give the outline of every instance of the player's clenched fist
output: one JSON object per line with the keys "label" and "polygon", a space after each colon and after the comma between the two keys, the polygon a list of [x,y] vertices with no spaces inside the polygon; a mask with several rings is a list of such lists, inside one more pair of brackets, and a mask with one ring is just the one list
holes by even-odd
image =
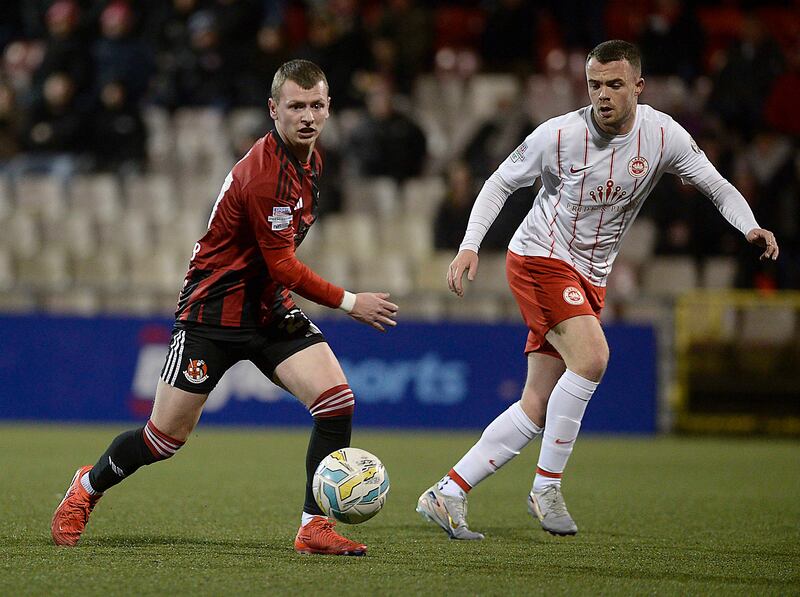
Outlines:
{"label": "player's clenched fist", "polygon": [[398,305],[386,300],[391,296],[387,293],[378,293],[364,292],[356,294],[356,301],[352,310],[349,315],[359,321],[367,324],[381,331],[385,331],[385,326],[396,326],[395,318],[398,310]]}
{"label": "player's clenched fist", "polygon": [[468,280],[473,281],[477,273],[479,260],[478,254],[472,250],[464,249],[459,252],[448,268],[447,276],[448,288],[462,298],[464,293],[462,282],[462,277],[466,271]]}

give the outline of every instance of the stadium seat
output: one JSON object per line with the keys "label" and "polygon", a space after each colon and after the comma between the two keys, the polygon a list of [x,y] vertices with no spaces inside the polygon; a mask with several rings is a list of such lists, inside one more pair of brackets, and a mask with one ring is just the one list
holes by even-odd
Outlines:
{"label": "stadium seat", "polygon": [[102,310],[110,314],[118,314],[127,316],[134,315],[144,316],[153,314],[156,306],[154,295],[149,292],[138,290],[131,290],[123,293],[109,293],[104,295],[102,303]]}
{"label": "stadium seat", "polygon": [[482,251],[480,255],[477,278],[472,282],[466,281],[467,292],[477,295],[494,297],[499,298],[510,294],[510,290],[508,284],[506,274],[506,252]]}
{"label": "stadium seat", "polygon": [[0,313],[7,314],[27,314],[35,312],[38,308],[38,304],[33,293],[18,288],[8,291],[0,291]]}
{"label": "stadium seat", "polygon": [[122,200],[119,182],[116,176],[109,174],[94,174],[92,175],[79,175],[72,178],[69,188],[70,202],[70,211],[77,210],[89,214],[99,222],[110,222],[119,217],[122,209]]}
{"label": "stadium seat", "polygon": [[150,250],[155,243],[154,230],[144,210],[128,210],[114,222],[101,224],[99,228],[102,247],[118,247],[124,250],[127,254],[135,256]]}
{"label": "stadium seat", "polygon": [[121,291],[127,283],[128,266],[121,249],[117,247],[105,247],[94,254],[79,259],[75,259],[73,265],[75,286],[99,289],[108,292]]}
{"label": "stadium seat", "polygon": [[573,81],[567,76],[550,76],[542,74],[529,76],[526,86],[526,98],[525,103],[532,118],[536,122],[541,122],[578,108],[585,103],[583,100],[584,96],[579,94]]}
{"label": "stadium seat", "polygon": [[798,330],[797,312],[793,307],[769,306],[763,306],[743,310],[741,314],[741,323],[739,330],[738,339],[744,343],[773,344],[783,344],[788,343],[797,338]]}
{"label": "stadium seat", "polygon": [[11,185],[5,176],[0,176],[0,223],[10,217],[14,210],[14,199]]}
{"label": "stadium seat", "polygon": [[328,214],[308,234],[318,236],[321,244],[320,250],[325,253],[337,253],[346,255],[347,259],[353,259],[366,258],[375,252],[378,244],[376,229],[375,217],[363,212],[352,212],[339,214]]}
{"label": "stadium seat", "polygon": [[628,261],[617,259],[614,263],[613,268],[608,278],[606,287],[607,289],[606,302],[620,300],[629,300],[634,299],[639,296],[640,291],[637,271],[639,270],[635,265]]}
{"label": "stadium seat", "polygon": [[227,124],[221,111],[209,108],[182,108],[176,111],[174,118],[176,155],[180,171],[184,173],[210,173],[218,174],[223,170],[227,171],[233,164],[233,159],[229,148]]}
{"label": "stadium seat", "polygon": [[0,247],[0,292],[5,292],[11,290],[15,285],[15,272],[12,254],[8,248]]}
{"label": "stadium seat", "polygon": [[425,321],[438,323],[446,319],[446,307],[445,302],[448,300],[446,296],[424,292],[415,292],[402,300],[399,316],[403,322],[410,321]]}
{"label": "stadium seat", "polygon": [[379,221],[379,245],[384,252],[402,254],[408,261],[417,262],[428,258],[433,253],[433,243],[432,220],[414,215],[405,215],[398,217]]}
{"label": "stadium seat", "polygon": [[464,298],[450,297],[445,302],[449,318],[458,321],[472,321],[484,323],[493,323],[503,321],[506,316],[506,310],[501,299],[495,297],[481,296],[470,296],[468,293]]}
{"label": "stadium seat", "polygon": [[19,259],[17,263],[17,281],[22,288],[38,292],[62,292],[70,285],[70,276],[67,258],[63,251],[55,247],[46,247],[31,257]]}
{"label": "stadium seat", "polygon": [[324,278],[334,284],[346,288],[352,292],[357,292],[367,290],[359,287],[355,284],[355,277],[348,253],[340,251],[336,252],[326,251],[320,251],[320,252],[303,256],[303,260],[311,269]]}
{"label": "stadium seat", "polygon": [[69,256],[74,256],[80,258],[88,256],[96,251],[98,244],[98,236],[93,221],[88,213],[76,210],[67,214],[63,219],[53,222],[47,221],[43,222],[45,246],[56,247],[63,251]]}
{"label": "stadium seat", "polygon": [[150,104],[143,109],[143,118],[147,132],[147,146],[148,170],[155,172],[163,172],[172,170],[175,164],[175,136],[172,121],[166,109]]}
{"label": "stadium seat", "polygon": [[358,287],[359,291],[380,292],[389,292],[395,300],[409,294],[413,289],[413,282],[405,256],[400,253],[384,253],[382,254],[374,254],[370,260],[361,262],[356,264]]}
{"label": "stadium seat", "polygon": [[418,263],[415,270],[415,286],[418,291],[423,292],[446,294],[448,290],[446,278],[447,270],[455,255],[455,251],[437,251],[427,259]]}
{"label": "stadium seat", "polygon": [[636,267],[641,266],[650,259],[653,254],[657,233],[657,228],[655,223],[649,218],[641,217],[635,220],[622,239],[617,260],[626,262]]}
{"label": "stadium seat", "polygon": [[176,301],[187,267],[188,259],[183,259],[175,253],[152,248],[130,259],[130,282],[132,287],[155,293],[172,293]]}
{"label": "stadium seat", "polygon": [[496,116],[499,106],[514,106],[519,103],[520,85],[518,78],[511,74],[477,74],[470,79],[467,87],[469,112],[475,117],[481,119]]}
{"label": "stadium seat", "polygon": [[735,258],[731,257],[710,257],[705,260],[702,267],[702,279],[701,284],[703,288],[712,289],[727,289],[733,287],[738,267]]}
{"label": "stadium seat", "polygon": [[64,214],[66,210],[66,199],[64,186],[56,177],[41,175],[19,177],[17,181],[15,194],[17,209],[36,215],[52,219],[56,219]]}
{"label": "stadium seat", "polygon": [[401,187],[401,199],[403,211],[408,214],[431,219],[435,218],[439,208],[447,192],[445,181],[442,176],[428,176],[408,179]]}
{"label": "stadium seat", "polygon": [[195,210],[202,215],[207,222],[215,202],[219,195],[224,181],[224,177],[216,178],[210,175],[198,174],[180,176],[177,186],[180,202],[181,210]]}
{"label": "stadium seat", "polygon": [[694,260],[689,257],[657,257],[648,262],[643,268],[643,282],[642,287],[644,292],[652,297],[674,298],[697,287],[698,278]]}
{"label": "stadium seat", "polygon": [[68,290],[64,292],[49,293],[43,300],[44,309],[49,312],[87,316],[96,314],[100,308],[100,301],[99,297],[95,291],[89,288],[79,288]]}
{"label": "stadium seat", "polygon": [[644,93],[642,95],[642,101],[656,109],[670,113],[680,112],[685,107],[689,94],[689,90],[685,82],[680,77],[674,76],[667,77],[648,77]]}
{"label": "stadium seat", "polygon": [[153,220],[170,218],[177,210],[177,190],[171,177],[163,174],[134,175],[125,178],[123,184],[128,212],[140,211],[144,213]]}
{"label": "stadium seat", "polygon": [[27,258],[32,257],[39,252],[42,246],[42,238],[41,229],[39,223],[35,217],[26,211],[18,210],[6,221],[6,230],[4,234],[0,235],[0,246],[7,246],[16,257]]}
{"label": "stadium seat", "polygon": [[346,213],[363,213],[385,217],[397,213],[399,204],[397,184],[393,179],[386,177],[358,178],[353,176],[344,182],[344,204]]}

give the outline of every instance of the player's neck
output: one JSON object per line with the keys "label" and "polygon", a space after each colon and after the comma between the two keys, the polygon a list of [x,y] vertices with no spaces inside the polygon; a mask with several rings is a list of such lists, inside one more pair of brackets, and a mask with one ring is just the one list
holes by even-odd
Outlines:
{"label": "player's neck", "polygon": [[617,126],[611,127],[601,124],[599,120],[595,115],[594,109],[591,110],[591,117],[596,127],[604,133],[615,136],[626,135],[633,129],[636,119],[638,104],[635,104],[628,118]]}
{"label": "player's neck", "polygon": [[286,147],[292,155],[296,159],[302,164],[308,163],[312,155],[315,143],[308,145],[299,145],[291,144],[279,127],[274,127]]}

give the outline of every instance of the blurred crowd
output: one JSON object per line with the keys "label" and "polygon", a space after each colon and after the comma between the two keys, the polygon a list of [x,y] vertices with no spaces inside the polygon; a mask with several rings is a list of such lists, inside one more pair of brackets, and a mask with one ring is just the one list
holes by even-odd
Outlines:
{"label": "blurred crowd", "polygon": [[[642,100],[670,113],[689,130],[717,167],[747,197],[761,225],[774,231],[783,247],[777,264],[761,264],[705,198],[673,177],[665,177],[642,211],[656,224],[655,253],[665,255],[730,255],[740,260],[736,284],[743,287],[800,288],[800,110],[800,2],[651,0],[635,3],[617,0],[533,1],[509,0],[422,2],[411,0],[9,0],[0,5],[0,168],[10,180],[33,173],[47,173],[66,179],[77,173],[110,172],[124,176],[152,169],[145,112],[154,107],[170,115],[184,108],[210,108],[225,115],[247,108],[261,113],[241,135],[219,140],[236,159],[269,127],[265,107],[273,71],[286,59],[305,58],[319,63],[328,75],[336,123],[321,139],[326,159],[326,202],[328,212],[347,209],[346,186],[349,177],[386,177],[400,184],[419,176],[441,176],[446,190],[433,227],[435,248],[457,248],[479,185],[539,122],[587,103],[583,70],[585,53],[602,40],[621,37],[641,45],[647,86]],[[512,195],[484,248],[502,250],[535,195],[530,189]],[[490,82],[485,93],[477,88],[478,79]]]}

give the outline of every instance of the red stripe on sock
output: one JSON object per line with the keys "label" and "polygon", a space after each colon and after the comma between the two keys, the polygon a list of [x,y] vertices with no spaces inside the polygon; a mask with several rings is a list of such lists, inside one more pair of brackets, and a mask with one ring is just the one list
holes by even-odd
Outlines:
{"label": "red stripe on sock", "polygon": [[146,425],[147,429],[163,443],[164,447],[160,448],[153,443],[146,432],[143,430],[142,435],[145,443],[155,458],[161,460],[169,457],[185,443],[163,433],[149,419]]}
{"label": "red stripe on sock", "polygon": [[549,478],[557,479],[561,479],[564,473],[556,473],[548,471],[537,466],[536,474]]}
{"label": "red stripe on sock", "polygon": [[448,474],[448,475],[453,481],[467,493],[473,488],[465,481],[452,467]]}
{"label": "red stripe on sock", "polygon": [[[322,417],[324,418],[337,416],[352,415],[354,411],[354,396],[348,384],[340,384],[327,390],[320,395],[309,408],[309,412],[314,416]],[[320,410],[327,411],[319,413]],[[338,409],[335,407],[341,405]]]}
{"label": "red stripe on sock", "polygon": [[166,434],[161,431],[153,424],[151,420],[148,420],[147,425],[150,430],[160,439],[168,443],[173,445],[177,448],[181,447],[185,442],[174,438]]}

